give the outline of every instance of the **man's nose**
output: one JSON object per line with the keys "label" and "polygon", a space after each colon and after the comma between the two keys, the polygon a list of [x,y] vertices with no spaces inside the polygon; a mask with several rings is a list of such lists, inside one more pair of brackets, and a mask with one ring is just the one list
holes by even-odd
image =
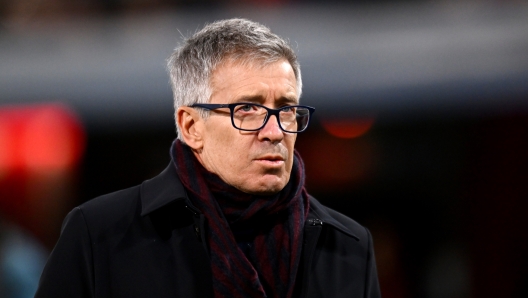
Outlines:
{"label": "man's nose", "polygon": [[258,136],[260,140],[266,140],[266,139],[273,143],[281,142],[284,137],[284,133],[281,129],[278,122],[278,117],[274,115],[270,115],[270,117],[264,127],[260,130],[259,131]]}

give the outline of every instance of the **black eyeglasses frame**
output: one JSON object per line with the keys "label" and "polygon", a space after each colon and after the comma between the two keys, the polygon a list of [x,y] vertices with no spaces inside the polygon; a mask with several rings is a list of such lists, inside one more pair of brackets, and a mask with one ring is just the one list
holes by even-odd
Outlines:
{"label": "black eyeglasses frame", "polygon": [[[281,130],[288,133],[299,133],[305,131],[309,125],[311,117],[315,110],[315,108],[313,107],[302,105],[285,106],[277,109],[272,109],[260,104],[245,102],[238,102],[240,103],[222,104],[205,104],[197,103],[189,106],[193,108],[197,107],[209,110],[213,110],[221,108],[229,108],[231,121],[233,127],[239,130],[246,131],[257,131],[261,129],[266,125],[270,118],[270,115],[275,115],[278,123]],[[235,107],[241,105],[251,105],[258,106],[264,108],[267,112],[266,118],[264,119],[263,124],[259,128],[253,129],[245,129],[237,127],[234,122],[234,111]],[[309,116],[306,125],[302,130],[298,131],[290,131],[283,128],[279,116],[280,110],[291,108],[297,108],[306,108],[309,112]]]}

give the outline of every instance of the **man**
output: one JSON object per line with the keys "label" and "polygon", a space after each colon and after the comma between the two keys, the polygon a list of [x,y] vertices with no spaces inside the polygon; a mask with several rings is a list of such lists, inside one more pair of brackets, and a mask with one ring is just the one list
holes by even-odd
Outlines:
{"label": "man", "polygon": [[294,53],[287,43],[260,24],[241,19],[231,19],[210,24],[186,41],[170,58],[168,64],[174,96],[178,137],[171,149],[172,162],[160,175],[138,186],[94,199],[74,209],[65,220],[60,238],[42,275],[36,297],[343,297],[380,297],[371,237],[368,231],[354,221],[322,205],[305,191],[303,162],[294,148],[297,133],[306,130],[314,108],[299,105],[302,84],[300,69]]}

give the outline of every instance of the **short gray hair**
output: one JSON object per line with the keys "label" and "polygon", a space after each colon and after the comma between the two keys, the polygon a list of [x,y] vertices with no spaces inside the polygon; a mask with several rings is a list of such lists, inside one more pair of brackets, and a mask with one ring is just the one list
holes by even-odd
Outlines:
{"label": "short gray hair", "polygon": [[[211,75],[216,68],[228,59],[232,61],[239,61],[243,63],[258,62],[265,65],[284,59],[288,61],[292,68],[296,78],[297,88],[297,93],[300,97],[302,90],[302,84],[300,67],[295,53],[287,41],[272,32],[267,27],[255,22],[244,19],[228,19],[209,24],[189,38],[179,47],[174,50],[167,63],[174,100],[174,106],[175,112],[181,106],[189,106],[196,103],[208,103],[212,94],[211,85]],[[178,136],[181,140],[180,129],[176,123]],[[201,116],[206,117],[207,112],[201,111]]]}

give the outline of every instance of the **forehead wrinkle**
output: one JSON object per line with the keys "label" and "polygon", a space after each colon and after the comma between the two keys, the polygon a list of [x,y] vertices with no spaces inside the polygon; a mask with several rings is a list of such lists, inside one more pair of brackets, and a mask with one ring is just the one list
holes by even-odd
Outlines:
{"label": "forehead wrinkle", "polygon": [[[296,86],[288,79],[284,80],[282,75],[275,73],[273,68],[266,69],[269,65],[256,64],[258,65],[245,65],[234,62],[221,63],[222,64],[214,70],[210,79],[211,94],[210,100],[218,94],[227,90],[228,92],[225,103],[246,102],[263,103],[271,98],[269,92],[273,93],[273,100],[275,106],[281,105],[285,103],[292,103],[297,104],[299,101]],[[266,70],[255,75],[247,76],[245,74],[255,68],[259,70]],[[255,81],[255,77],[261,77],[267,79],[264,81]],[[272,86],[266,80],[271,79]],[[273,80],[276,77],[281,79],[278,81]]]}

